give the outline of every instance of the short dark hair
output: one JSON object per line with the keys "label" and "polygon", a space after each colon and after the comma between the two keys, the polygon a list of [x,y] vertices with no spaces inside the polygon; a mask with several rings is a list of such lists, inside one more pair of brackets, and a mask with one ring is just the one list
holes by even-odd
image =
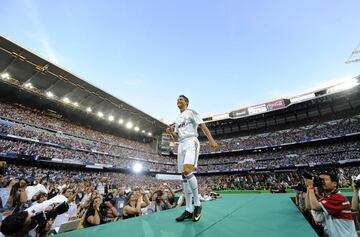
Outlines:
{"label": "short dark hair", "polygon": [[189,99],[184,95],[179,95],[179,97],[183,97],[185,101],[187,104],[188,107],[189,103]]}
{"label": "short dark hair", "polygon": [[1,224],[0,231],[5,235],[12,235],[19,232],[24,230],[25,226],[25,223],[28,216],[29,215],[27,211],[24,211],[20,212],[14,213],[8,216],[3,220]]}
{"label": "short dark hair", "polygon": [[325,172],[321,172],[320,175],[325,175],[329,176],[331,181],[334,182],[335,182],[339,183],[339,179],[337,174],[333,172],[323,171]]}
{"label": "short dark hair", "polygon": [[71,188],[68,187],[64,189],[62,193],[63,194],[64,194],[69,190],[71,190],[74,194],[74,190]]}

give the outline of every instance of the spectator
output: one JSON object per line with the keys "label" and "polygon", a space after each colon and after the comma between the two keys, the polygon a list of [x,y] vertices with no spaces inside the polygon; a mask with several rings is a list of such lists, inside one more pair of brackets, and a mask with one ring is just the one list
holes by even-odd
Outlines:
{"label": "spectator", "polygon": [[93,226],[101,224],[104,224],[105,222],[103,214],[100,211],[100,207],[103,202],[103,199],[101,195],[97,195],[91,202],[89,207],[86,212],[84,222],[84,226],[87,227]]}
{"label": "spectator", "polygon": [[141,195],[138,191],[134,191],[129,193],[126,201],[124,205],[123,212],[123,219],[126,219],[141,215],[141,209],[143,201],[143,195]]}
{"label": "spectator", "polygon": [[317,211],[321,211],[324,217],[323,221],[324,231],[327,236],[332,237],[355,237],[357,236],[353,219],[351,213],[351,205],[349,201],[343,194],[339,193],[337,187],[338,183],[338,179],[336,175],[331,173],[322,173],[320,177],[323,183],[321,187],[323,190],[324,198],[318,200],[315,194],[314,190],[313,181],[308,179],[306,180],[309,202],[311,209]]}

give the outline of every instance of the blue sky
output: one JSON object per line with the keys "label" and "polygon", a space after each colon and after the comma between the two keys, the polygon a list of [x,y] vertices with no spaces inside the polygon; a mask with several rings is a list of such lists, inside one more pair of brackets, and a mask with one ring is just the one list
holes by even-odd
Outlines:
{"label": "blue sky", "polygon": [[251,105],[284,97],[292,96],[357,76],[360,72],[360,63],[348,64],[343,63],[360,41],[360,0],[340,1],[331,0],[245,1],[183,0],[179,1],[157,0],[100,1],[96,0],[63,0],[59,1],[33,0],[3,0],[1,4],[0,24],[1,34],[77,75],[93,84],[157,118],[162,118],[170,122],[174,121],[178,113],[176,102],[178,95],[185,94],[190,98],[190,107],[198,111],[203,117],[226,112]]}

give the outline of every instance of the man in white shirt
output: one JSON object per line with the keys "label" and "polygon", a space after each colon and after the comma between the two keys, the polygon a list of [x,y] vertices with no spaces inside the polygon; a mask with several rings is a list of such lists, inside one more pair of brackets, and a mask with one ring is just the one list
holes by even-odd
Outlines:
{"label": "man in white shirt", "polygon": [[[213,138],[209,130],[198,113],[193,110],[188,109],[189,99],[181,94],[177,100],[177,105],[181,113],[177,118],[175,124],[175,129],[170,127],[165,130],[174,140],[179,140],[178,153],[178,172],[182,173],[183,181],[183,188],[185,196],[186,208],[183,214],[176,219],[176,221],[183,221],[186,219],[191,219],[195,222],[199,221],[201,216],[201,205],[198,190],[198,184],[193,172],[194,168],[196,168],[200,149],[200,145],[197,138],[198,136],[197,128],[200,127],[210,142],[211,149],[215,151],[219,150],[219,146]],[[192,206],[192,195],[194,198],[194,212]]]}
{"label": "man in white shirt", "polygon": [[62,203],[68,201],[66,197],[62,195],[58,195],[50,199],[45,201],[41,203],[33,205],[25,210],[25,211],[14,213],[8,216],[3,220],[0,230],[4,235],[13,236],[27,236],[36,237],[36,225],[33,226],[33,222],[32,219],[34,215],[43,212],[52,205]]}
{"label": "man in white shirt", "polygon": [[51,228],[52,229],[56,230],[56,232],[58,232],[61,225],[69,221],[77,216],[77,206],[75,202],[76,194],[73,190],[69,188],[65,188],[62,195],[67,198],[69,207],[68,211],[62,214],[56,216],[52,225]]}

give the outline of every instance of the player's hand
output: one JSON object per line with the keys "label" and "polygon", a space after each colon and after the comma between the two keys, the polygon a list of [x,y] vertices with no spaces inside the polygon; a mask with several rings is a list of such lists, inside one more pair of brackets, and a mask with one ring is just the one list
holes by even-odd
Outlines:
{"label": "player's hand", "polygon": [[173,130],[171,127],[167,127],[169,128],[166,128],[165,132],[169,134],[174,131]]}
{"label": "player's hand", "polygon": [[357,177],[352,177],[352,186],[353,190],[357,192],[359,189],[356,184],[357,183],[356,178]]}
{"label": "player's hand", "polygon": [[210,143],[211,150],[215,152],[220,150],[220,146],[214,141]]}

